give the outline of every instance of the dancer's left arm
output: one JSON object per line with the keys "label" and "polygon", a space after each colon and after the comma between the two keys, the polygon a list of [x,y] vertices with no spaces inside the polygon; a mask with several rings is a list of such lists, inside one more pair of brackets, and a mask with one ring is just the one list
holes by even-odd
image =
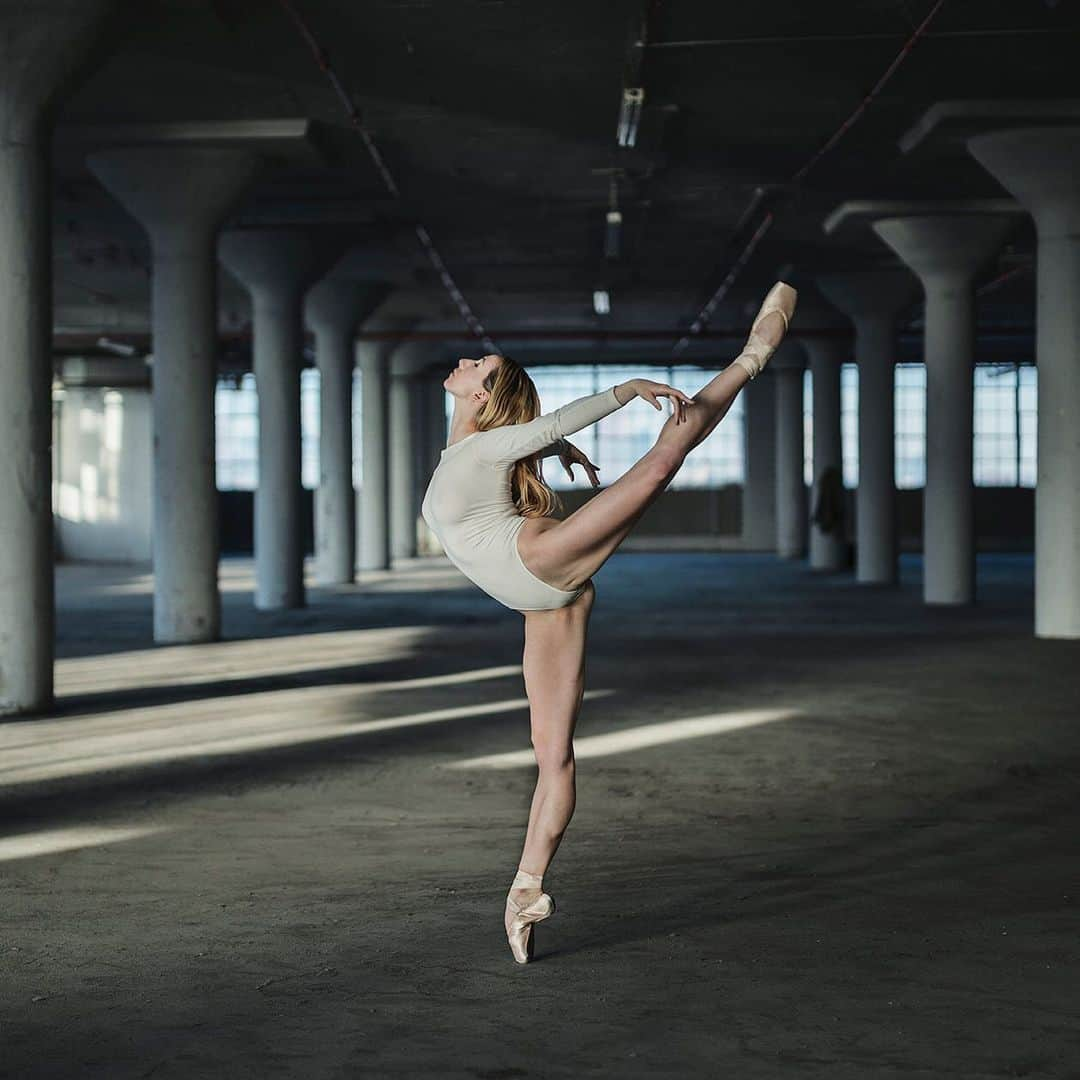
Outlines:
{"label": "dancer's left arm", "polygon": [[659,396],[673,398],[677,416],[681,416],[682,405],[693,404],[693,399],[673,387],[647,380],[636,379],[615,385],[604,391],[583,397],[525,423],[499,427],[483,432],[477,440],[476,452],[479,460],[490,465],[509,464],[542,450],[557,440],[594,423],[640,395],[660,409]]}
{"label": "dancer's left arm", "polygon": [[489,429],[478,436],[476,450],[478,459],[486,464],[495,465],[509,464],[550,447],[560,439],[596,422],[625,404],[617,395],[614,386],[607,390],[580,398],[528,422]]}

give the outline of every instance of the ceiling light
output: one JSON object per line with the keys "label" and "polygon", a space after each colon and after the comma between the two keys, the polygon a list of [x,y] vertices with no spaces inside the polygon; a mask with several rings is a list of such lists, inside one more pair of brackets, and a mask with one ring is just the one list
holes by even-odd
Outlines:
{"label": "ceiling light", "polygon": [[644,98],[644,89],[640,87],[623,88],[622,99],[617,128],[617,144],[621,147],[633,147],[636,141]]}
{"label": "ceiling light", "polygon": [[617,210],[609,210],[606,215],[606,222],[604,248],[605,258],[614,259],[619,257],[620,251],[622,216],[621,212]]}
{"label": "ceiling light", "polygon": [[115,341],[107,337],[103,336],[97,340],[96,345],[99,348],[117,355],[128,357],[134,356],[138,350],[134,346],[120,342]]}
{"label": "ceiling light", "polygon": [[593,293],[593,304],[595,313],[599,315],[607,315],[610,311],[610,302],[609,293],[605,290],[595,290]]}

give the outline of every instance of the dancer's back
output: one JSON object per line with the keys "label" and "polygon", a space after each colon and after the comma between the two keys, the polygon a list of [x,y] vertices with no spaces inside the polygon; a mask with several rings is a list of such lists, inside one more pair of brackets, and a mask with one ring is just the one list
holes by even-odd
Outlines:
{"label": "dancer's back", "polygon": [[534,453],[555,453],[557,440],[583,428],[621,407],[614,387],[579,399],[524,424],[508,425],[471,434],[443,450],[424,497],[421,512],[451,560],[471,580],[503,605],[519,611],[562,607],[576,599],[582,590],[560,590],[540,580],[524,565],[517,547],[517,534],[524,522],[512,499],[510,481],[514,463]]}

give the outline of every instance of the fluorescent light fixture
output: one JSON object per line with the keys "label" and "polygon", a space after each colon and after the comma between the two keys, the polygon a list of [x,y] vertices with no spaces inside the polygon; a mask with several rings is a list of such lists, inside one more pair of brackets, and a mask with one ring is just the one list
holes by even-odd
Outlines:
{"label": "fluorescent light fixture", "polygon": [[618,258],[620,251],[622,216],[621,212],[617,210],[609,210],[606,215],[606,222],[604,246],[604,254],[606,258],[613,259]]}
{"label": "fluorescent light fixture", "polygon": [[644,98],[644,89],[640,87],[629,87],[623,89],[622,100],[617,129],[617,144],[621,147],[633,147],[636,141]]}
{"label": "fluorescent light fixture", "polygon": [[107,337],[103,336],[97,340],[96,345],[99,348],[117,355],[128,357],[134,356],[138,350],[134,346],[120,342],[113,341]]}
{"label": "fluorescent light fixture", "polygon": [[607,315],[610,311],[610,299],[607,290],[595,290],[593,293],[593,304],[595,313],[599,315]]}

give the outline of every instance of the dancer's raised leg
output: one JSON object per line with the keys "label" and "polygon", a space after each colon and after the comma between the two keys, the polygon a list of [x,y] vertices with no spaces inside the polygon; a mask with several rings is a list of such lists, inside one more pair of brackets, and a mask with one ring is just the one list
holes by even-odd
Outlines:
{"label": "dancer's raised leg", "polygon": [[672,415],[663,426],[654,446],[619,479],[597,494],[562,521],[538,518],[524,525],[518,534],[519,550],[529,569],[543,580],[559,588],[572,589],[591,578],[613,552],[678,471],[688,453],[712,431],[731,406],[740,389],[759,372],[784,335],[794,306],[795,291],[785,284],[770,290],[743,352],[694,396],[695,405],[687,408],[685,421],[679,424]]}

